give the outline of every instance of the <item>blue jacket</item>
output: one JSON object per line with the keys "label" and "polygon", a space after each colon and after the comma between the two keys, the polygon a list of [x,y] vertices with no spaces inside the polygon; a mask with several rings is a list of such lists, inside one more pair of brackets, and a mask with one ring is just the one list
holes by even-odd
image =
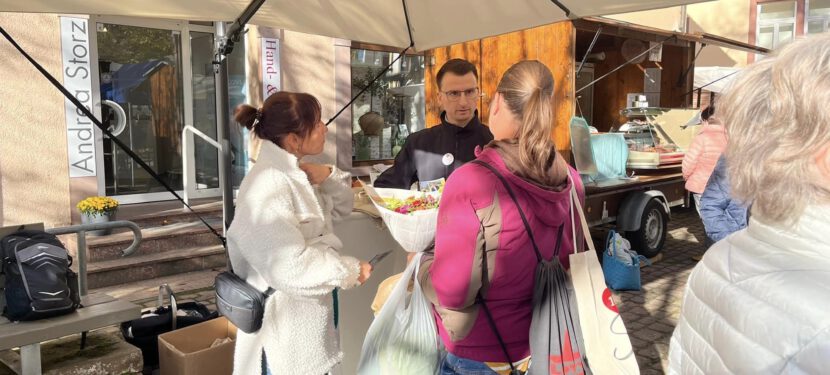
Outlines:
{"label": "blue jacket", "polygon": [[700,199],[700,212],[707,236],[714,242],[719,241],[732,233],[747,227],[748,208],[730,197],[730,188],[726,168],[726,162],[725,157],[721,155]]}

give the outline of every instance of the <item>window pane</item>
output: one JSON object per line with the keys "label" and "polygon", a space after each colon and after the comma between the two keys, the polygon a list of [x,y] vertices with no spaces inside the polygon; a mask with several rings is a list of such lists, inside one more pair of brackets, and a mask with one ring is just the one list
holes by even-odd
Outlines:
{"label": "window pane", "polygon": [[783,1],[781,2],[765,3],[759,5],[759,20],[765,20],[774,19],[791,18],[795,17],[795,1]]}
{"label": "window pane", "polygon": [[825,21],[823,20],[814,20],[808,22],[808,28],[807,33],[810,34],[822,33],[824,30],[824,26],[823,28]]}
{"label": "window pane", "polygon": [[808,16],[830,16],[830,0],[809,0],[809,7]]}
{"label": "window pane", "polygon": [[[116,137],[129,146],[171,186],[175,189],[182,189],[182,159],[180,143],[184,120],[182,61],[182,46],[180,32],[174,31],[101,23],[97,30],[101,89],[101,98],[113,101],[123,108],[127,117],[126,128]],[[122,150],[114,146],[111,140],[104,139],[106,195],[123,195],[158,192],[166,190]],[[105,120],[109,117],[102,107],[102,116]]]}
{"label": "window pane", "polygon": [[774,46],[777,48],[786,44],[792,40],[794,36],[794,24],[779,24],[778,43]]}
{"label": "window pane", "polygon": [[770,49],[774,48],[773,44],[774,26],[769,26],[765,27],[760,27],[757,40],[757,45]]}
{"label": "window pane", "polygon": [[391,68],[373,84],[369,85],[370,81],[399,55],[395,53],[363,50],[352,50],[352,93],[356,94],[368,86],[367,90],[352,104],[353,124],[353,160],[381,160],[394,158],[408,135],[425,127],[424,60],[423,56],[411,55],[405,56],[393,64]]}
{"label": "window pane", "polygon": [[[192,57],[193,125],[198,129],[212,138],[216,138],[217,132],[216,122],[215,85],[212,62],[213,58],[213,47],[214,41],[212,33],[190,32]],[[195,150],[195,161],[196,183],[198,189],[219,187],[218,162],[218,152],[216,148],[196,136],[194,140]]]}

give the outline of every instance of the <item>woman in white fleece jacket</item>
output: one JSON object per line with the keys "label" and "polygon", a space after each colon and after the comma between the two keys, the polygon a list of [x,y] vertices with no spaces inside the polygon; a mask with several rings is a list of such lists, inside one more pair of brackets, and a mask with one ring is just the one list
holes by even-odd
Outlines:
{"label": "woman in white fleece jacket", "polygon": [[234,375],[274,374],[326,374],[342,359],[338,335],[334,325],[334,304],[333,293],[336,288],[347,289],[361,284],[369,277],[371,266],[352,257],[339,255],[342,243],[332,232],[332,219],[349,214],[353,205],[349,174],[330,166],[299,162],[303,156],[322,153],[327,129],[321,120],[321,106],[313,96],[303,93],[279,92],[268,97],[261,110],[244,104],[236,109],[235,119],[263,140],[257,161],[240,186],[235,217],[228,231],[228,249],[234,272],[253,286],[263,291],[270,287],[276,291],[267,301],[261,330],[252,334],[238,331],[234,362]]}

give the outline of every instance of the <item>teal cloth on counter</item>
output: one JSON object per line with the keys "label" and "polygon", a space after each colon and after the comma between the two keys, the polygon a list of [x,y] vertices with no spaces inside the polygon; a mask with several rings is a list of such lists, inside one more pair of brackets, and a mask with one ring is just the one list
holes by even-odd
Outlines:
{"label": "teal cloth on counter", "polygon": [[619,133],[608,133],[604,134],[591,134],[591,146],[598,173],[593,180],[602,180],[622,178],[626,176],[626,165],[629,151],[623,134]]}

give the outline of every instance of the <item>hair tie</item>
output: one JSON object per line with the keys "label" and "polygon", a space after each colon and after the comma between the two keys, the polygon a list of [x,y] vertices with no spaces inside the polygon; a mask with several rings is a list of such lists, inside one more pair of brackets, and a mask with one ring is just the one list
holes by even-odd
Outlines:
{"label": "hair tie", "polygon": [[259,108],[258,110],[257,108],[254,121],[251,127],[251,131],[253,131],[261,120],[262,118],[262,112]]}

